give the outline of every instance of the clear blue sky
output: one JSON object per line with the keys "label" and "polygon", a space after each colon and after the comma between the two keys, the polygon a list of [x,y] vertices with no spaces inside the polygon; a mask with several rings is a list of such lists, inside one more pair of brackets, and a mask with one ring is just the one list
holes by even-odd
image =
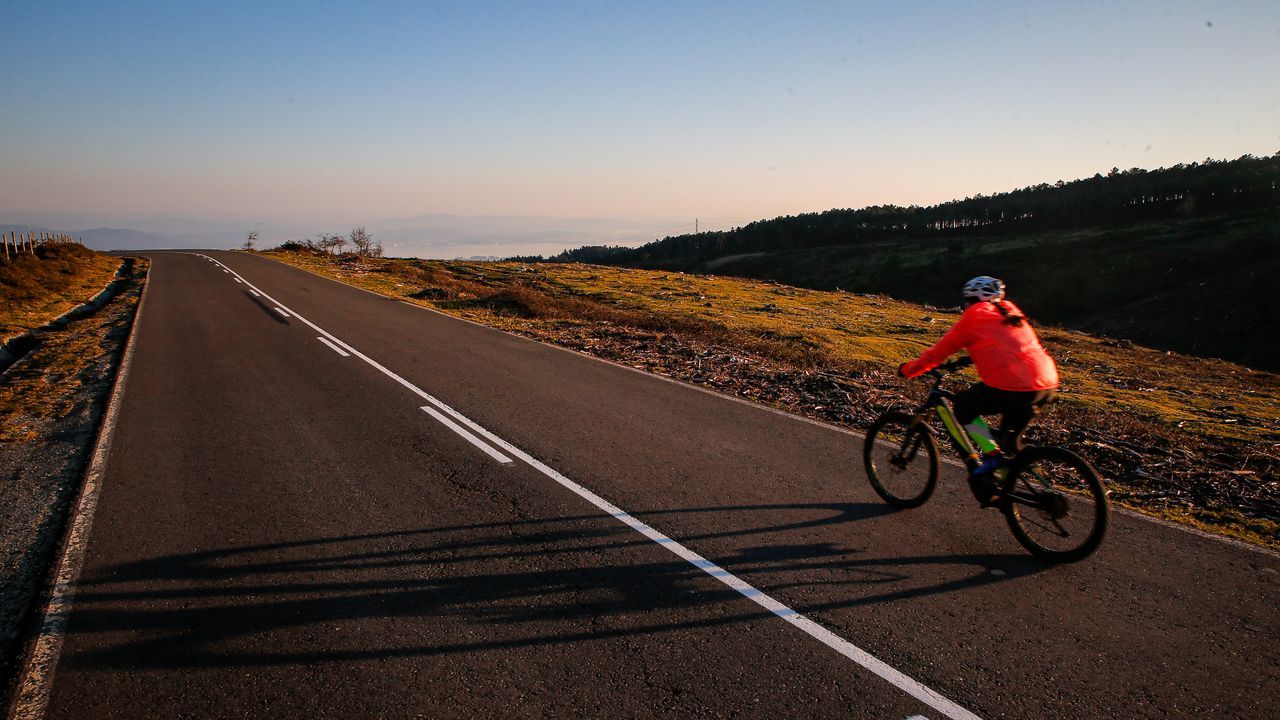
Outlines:
{"label": "clear blue sky", "polygon": [[132,211],[231,215],[327,213],[357,220],[434,213],[744,220],[874,203],[927,203],[1135,166],[1146,167],[1280,151],[1280,2],[827,2],[580,2],[182,2],[72,3],[0,1],[0,211]]}

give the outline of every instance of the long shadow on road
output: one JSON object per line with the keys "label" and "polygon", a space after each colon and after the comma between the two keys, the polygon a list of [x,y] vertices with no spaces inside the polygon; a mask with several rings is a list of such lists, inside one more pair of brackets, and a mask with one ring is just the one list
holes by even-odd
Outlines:
{"label": "long shadow on road", "polygon": [[277,312],[273,307],[266,304],[248,290],[244,290],[244,295],[272,319],[278,323],[287,325],[290,323]]}
{"label": "long shadow on road", "polygon": [[[668,559],[653,543],[605,517],[583,516],[391,531],[344,537],[328,537],[161,556],[101,569],[78,584],[70,631],[89,640],[66,660],[71,667],[94,669],[254,666],[408,656],[433,656],[509,648],[589,642],[758,621],[770,614],[674,555]],[[640,517],[759,513],[764,520],[781,511],[804,516],[795,522],[680,536],[685,544],[766,533],[765,543],[711,559],[783,601],[788,587],[824,585],[823,601],[795,607],[804,614],[960,591],[1029,576],[1045,566],[1023,556],[991,555],[871,557],[866,551],[819,542],[778,542],[778,533],[872,518],[886,513],[884,506],[814,504],[708,508],[636,513]],[[1006,569],[1004,576],[987,572],[994,564]],[[365,632],[362,622],[382,630]]]}

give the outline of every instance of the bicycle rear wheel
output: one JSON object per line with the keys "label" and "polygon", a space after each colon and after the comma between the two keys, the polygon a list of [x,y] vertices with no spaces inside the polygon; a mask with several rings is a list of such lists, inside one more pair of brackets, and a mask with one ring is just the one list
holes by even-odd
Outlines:
{"label": "bicycle rear wheel", "polygon": [[918,507],[928,500],[936,486],[938,475],[938,452],[935,440],[927,428],[912,424],[913,416],[903,412],[891,411],[880,416],[868,430],[864,445],[864,460],[867,476],[873,488],[882,499],[895,506],[905,508]]}
{"label": "bicycle rear wheel", "polygon": [[1004,515],[1015,537],[1033,555],[1052,562],[1074,562],[1089,556],[1101,543],[1109,521],[1109,508],[1104,489],[1096,472],[1084,459],[1065,449],[1053,447],[1030,447],[1015,457],[1005,489]]}

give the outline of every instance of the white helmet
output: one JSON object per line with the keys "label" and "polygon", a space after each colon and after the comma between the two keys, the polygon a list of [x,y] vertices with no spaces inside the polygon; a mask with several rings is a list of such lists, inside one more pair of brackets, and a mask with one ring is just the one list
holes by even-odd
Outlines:
{"label": "white helmet", "polygon": [[1005,287],[1003,282],[999,279],[987,276],[978,276],[967,281],[963,288],[963,297],[979,301],[999,301],[1005,296]]}

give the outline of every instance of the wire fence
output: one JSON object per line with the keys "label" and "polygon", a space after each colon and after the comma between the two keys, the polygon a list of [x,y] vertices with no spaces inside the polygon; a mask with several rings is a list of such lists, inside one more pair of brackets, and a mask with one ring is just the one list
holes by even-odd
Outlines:
{"label": "wire fence", "polygon": [[83,244],[82,239],[64,234],[37,232],[18,233],[10,230],[7,234],[0,231],[0,242],[3,246],[3,257],[7,259],[26,254],[34,254],[39,247],[52,244]]}

